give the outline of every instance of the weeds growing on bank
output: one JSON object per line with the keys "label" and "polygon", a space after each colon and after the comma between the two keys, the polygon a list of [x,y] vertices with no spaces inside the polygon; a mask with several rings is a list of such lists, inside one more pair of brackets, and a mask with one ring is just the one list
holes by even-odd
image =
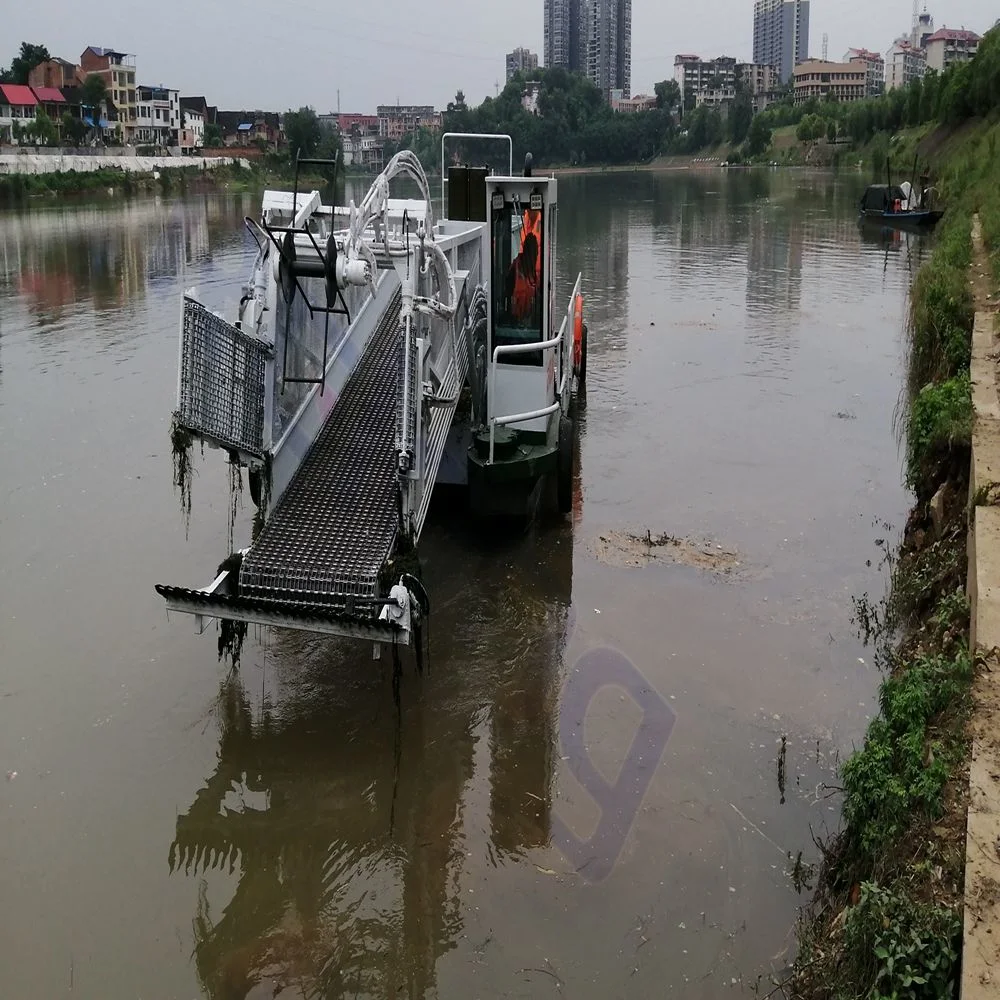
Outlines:
{"label": "weeds growing on bank", "polygon": [[785,995],[813,1000],[933,1000],[954,995],[960,970],[967,796],[968,724],[975,661],[968,647],[969,608],[966,596],[969,464],[973,415],[969,372],[974,305],[970,282],[972,216],[978,211],[995,274],[1000,281],[1000,162],[994,157],[1000,126],[983,124],[961,136],[941,156],[940,188],[947,212],[935,250],[914,281],[908,325],[908,389],[904,419],[907,481],[917,500],[898,551],[883,543],[890,584],[884,600],[856,600],[856,620],[885,675],[880,691],[880,712],[870,725],[863,745],[841,768],[844,830],[826,846],[816,896],[799,927],[799,955],[792,978],[781,987]]}

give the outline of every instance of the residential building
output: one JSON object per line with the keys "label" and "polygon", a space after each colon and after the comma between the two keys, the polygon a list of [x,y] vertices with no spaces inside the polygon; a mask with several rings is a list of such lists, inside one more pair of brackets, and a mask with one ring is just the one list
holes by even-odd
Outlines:
{"label": "residential building", "polygon": [[737,64],[737,78],[742,80],[750,91],[755,113],[762,111],[778,97],[779,83],[778,72],[774,66],[752,63]]}
{"label": "residential building", "polygon": [[539,113],[538,103],[541,84],[537,81],[532,81],[525,84],[521,102],[526,111],[534,115]]}
{"label": "residential building", "polygon": [[530,73],[538,69],[538,56],[527,49],[518,47],[506,55],[506,81],[510,82],[514,75],[519,72]]}
{"label": "residential building", "polygon": [[926,54],[922,49],[914,47],[909,39],[905,36],[897,39],[887,53],[885,63],[885,87],[887,91],[908,86],[912,80],[924,77],[926,67]]}
{"label": "residential building", "polygon": [[734,57],[723,56],[706,61],[694,54],[680,54],[675,57],[675,74],[684,107],[708,105],[716,108],[735,100],[738,85],[742,83],[749,90],[756,111],[763,110],[773,99],[778,86],[778,75],[775,67],[750,63],[738,63]]}
{"label": "residential building", "polygon": [[379,117],[375,115],[369,115],[354,113],[331,113],[318,116],[321,123],[331,126],[342,135],[352,135],[361,136],[370,135],[379,136]]}
{"label": "residential building", "polygon": [[377,116],[379,120],[379,134],[381,138],[397,141],[405,135],[425,127],[435,129],[441,127],[441,115],[431,106],[391,106],[377,106]]}
{"label": "residential building", "polygon": [[863,62],[839,63],[811,59],[799,64],[793,71],[795,104],[804,103],[812,99],[823,100],[833,98],[843,103],[865,99],[868,69]]}
{"label": "residential building", "polygon": [[137,103],[135,57],[113,49],[90,46],[81,53],[78,78],[82,84],[88,76],[96,74],[103,78],[111,101],[117,110],[119,122],[123,129],[125,141],[132,142],[137,122]]}
{"label": "residential building", "polygon": [[631,18],[632,0],[590,0],[584,5],[585,19],[585,73],[609,101],[612,90],[621,90],[625,99],[631,96]]}
{"label": "residential building", "polygon": [[611,92],[610,103],[613,112],[629,114],[653,110],[657,107],[657,97],[648,95],[639,95],[629,98],[623,96],[622,91],[616,89]]}
{"label": "residential building", "polygon": [[31,88],[38,101],[39,109],[44,110],[47,116],[58,125],[67,107],[66,99],[57,87],[35,86]]}
{"label": "residential building", "polygon": [[844,55],[843,63],[858,62],[863,62],[867,68],[866,89],[866,97],[875,97],[881,95],[885,88],[885,60],[881,54],[862,48],[852,48]]}
{"label": "residential building", "polygon": [[[284,139],[279,113],[258,110],[250,111],[223,111],[215,110],[213,123],[221,130],[224,146],[238,146],[265,145],[276,150]],[[210,106],[208,121],[212,121],[212,110]]]}
{"label": "residential building", "polygon": [[60,58],[53,58],[35,66],[29,73],[28,85],[32,87],[61,88],[77,85],[79,69],[76,64]]}
{"label": "residential building", "polygon": [[688,106],[697,103],[697,97],[712,90],[729,90],[735,96],[737,60],[733,57],[723,56],[710,60],[702,60],[699,56],[691,54],[678,54],[675,58],[675,79],[678,84],[683,105]]}
{"label": "residential building", "polygon": [[342,141],[343,158],[344,166],[359,166],[374,173],[380,173],[384,166],[384,141],[376,135],[359,135],[345,134]]}
{"label": "residential building", "polygon": [[35,120],[38,101],[30,86],[10,84],[0,84],[0,140],[10,142],[14,137],[14,127],[23,127],[32,124]]}
{"label": "residential building", "polygon": [[160,86],[138,86],[137,91],[137,109],[133,139],[136,145],[174,146],[178,144],[181,125],[179,95],[178,91]]}
{"label": "residential building", "polygon": [[933,18],[927,11],[925,6],[924,11],[920,14],[915,22],[910,35],[910,43],[914,48],[921,49],[926,49],[926,43],[930,36],[934,34],[934,22]]}
{"label": "residential building", "polygon": [[981,39],[979,35],[972,31],[951,29],[945,27],[927,37],[924,43],[927,68],[942,73],[951,66],[972,59],[978,50]]}
{"label": "residential building", "polygon": [[202,148],[204,144],[205,116],[203,112],[190,106],[186,107],[181,102],[180,111],[181,126],[179,132],[178,143],[182,150],[191,151]]}
{"label": "residential building", "polygon": [[780,82],[786,83],[792,78],[795,65],[809,57],[809,30],[810,0],[754,0],[754,27],[753,62],[758,65],[770,65],[777,69]]}
{"label": "residential building", "polygon": [[585,0],[544,0],[544,30],[543,57],[546,68],[560,67],[575,72],[585,71],[586,55]]}

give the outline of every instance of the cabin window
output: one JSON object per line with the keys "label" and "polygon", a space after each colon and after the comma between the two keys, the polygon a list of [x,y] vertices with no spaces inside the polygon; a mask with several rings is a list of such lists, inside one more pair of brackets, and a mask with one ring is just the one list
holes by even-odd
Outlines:
{"label": "cabin window", "polygon": [[[491,237],[493,346],[533,343],[544,340],[543,327],[543,263],[546,245],[542,212],[504,199],[502,195],[496,194],[491,209]],[[541,352],[503,356],[503,363],[542,365]]]}

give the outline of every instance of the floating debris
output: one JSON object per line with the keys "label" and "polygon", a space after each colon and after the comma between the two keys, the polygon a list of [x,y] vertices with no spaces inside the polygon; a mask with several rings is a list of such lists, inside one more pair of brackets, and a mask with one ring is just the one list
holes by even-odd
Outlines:
{"label": "floating debris", "polygon": [[173,463],[174,487],[180,491],[182,512],[185,519],[185,533],[189,531],[191,511],[191,483],[193,475],[193,468],[191,460],[191,452],[193,445],[193,436],[189,430],[180,423],[179,414],[174,413],[171,426],[171,440]]}
{"label": "floating debris", "polygon": [[608,565],[622,567],[645,567],[658,562],[669,562],[728,576],[732,575],[740,568],[741,562],[738,553],[727,550],[716,542],[706,540],[698,541],[677,537],[666,533],[654,534],[648,530],[643,535],[614,531],[600,535],[592,545],[593,553],[599,561]]}

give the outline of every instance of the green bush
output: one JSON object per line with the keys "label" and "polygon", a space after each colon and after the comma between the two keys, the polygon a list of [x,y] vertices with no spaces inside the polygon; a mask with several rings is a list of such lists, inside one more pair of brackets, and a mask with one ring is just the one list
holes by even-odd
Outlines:
{"label": "green bush", "polygon": [[910,827],[915,812],[934,817],[941,811],[941,794],[948,777],[952,749],[928,740],[928,723],[941,712],[963,706],[971,682],[972,668],[968,654],[963,650],[954,658],[939,656],[920,658],[883,683],[880,694],[882,716],[871,722],[863,748],[847,761],[842,770],[845,791],[844,816],[855,855],[871,863]]}
{"label": "green bush", "polygon": [[938,1000],[954,995],[959,966],[958,955],[962,925],[961,915],[953,909],[933,904],[915,901],[905,895],[871,882],[861,884],[859,902],[847,912],[844,930],[846,944],[852,954],[869,957],[866,967],[858,970],[858,981],[852,983],[852,996],[873,1000]]}
{"label": "green bush", "polygon": [[909,486],[920,494],[931,493],[936,486],[936,474],[942,463],[956,450],[968,448],[971,442],[973,414],[970,379],[967,373],[955,376],[940,384],[927,384],[917,395],[911,404],[907,432],[907,481]]}

